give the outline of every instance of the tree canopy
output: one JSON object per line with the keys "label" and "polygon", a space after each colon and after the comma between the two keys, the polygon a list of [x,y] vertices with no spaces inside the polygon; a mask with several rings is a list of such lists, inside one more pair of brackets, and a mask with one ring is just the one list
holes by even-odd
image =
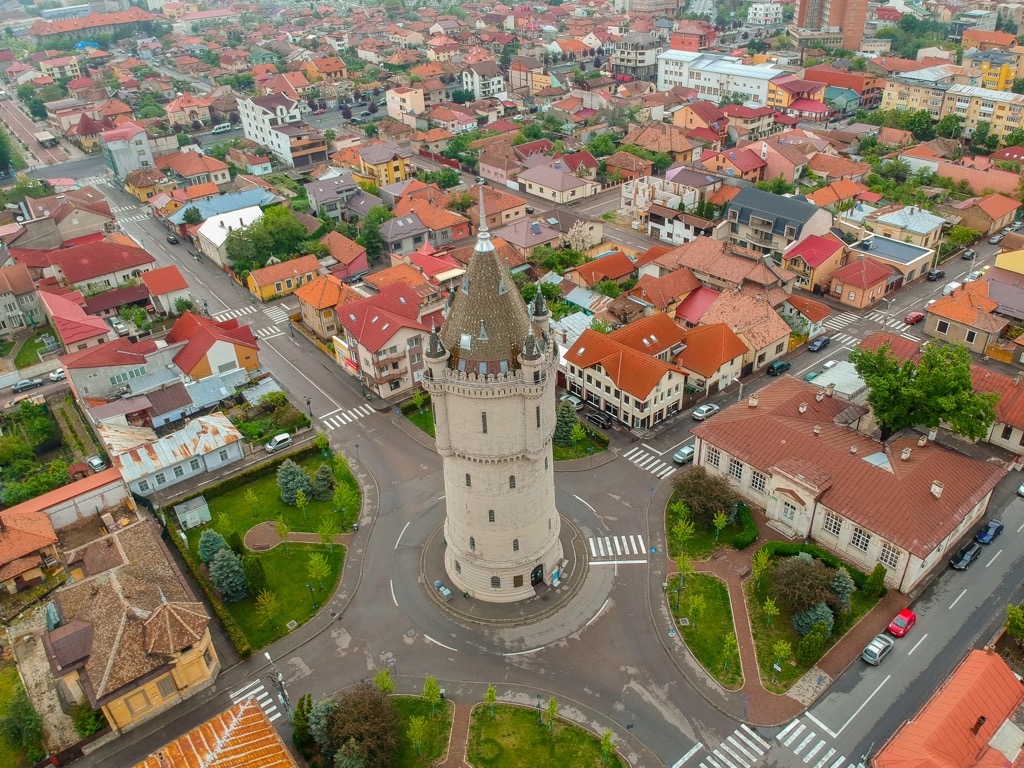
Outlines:
{"label": "tree canopy", "polygon": [[265,266],[271,256],[286,259],[298,254],[300,244],[308,238],[307,230],[295,217],[290,209],[280,206],[274,206],[265,210],[261,219],[248,226],[229,232],[225,246],[227,255],[233,266],[234,271],[238,274]]}

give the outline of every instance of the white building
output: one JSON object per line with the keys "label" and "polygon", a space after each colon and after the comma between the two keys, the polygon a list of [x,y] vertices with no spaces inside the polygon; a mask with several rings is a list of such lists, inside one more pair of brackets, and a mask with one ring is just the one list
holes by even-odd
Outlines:
{"label": "white building", "polygon": [[486,225],[479,230],[475,250],[441,331],[431,334],[425,357],[424,387],[432,396],[437,450],[443,459],[447,513],[444,528],[446,570],[456,589],[488,602],[510,602],[533,597],[538,586],[556,581],[562,559],[559,515],[555,503],[552,445],[555,422],[555,392],[559,345],[549,333],[550,316],[540,290],[530,312],[522,300],[505,262],[498,256]]}
{"label": "white building", "polygon": [[768,26],[775,25],[780,25],[783,20],[783,4],[774,2],[757,2],[752,4],[748,7],[747,24]]}
{"label": "white building", "polygon": [[100,147],[107,167],[121,180],[136,170],[154,167],[154,158],[145,129],[131,122],[127,122],[121,126],[100,134]]}
{"label": "white building", "polygon": [[492,98],[507,99],[506,87],[502,71],[494,61],[486,61],[471,65],[462,72],[462,88],[473,91],[475,99]]}
{"label": "white building", "polygon": [[668,50],[658,56],[657,86],[659,91],[667,91],[676,86],[697,90],[699,99],[717,102],[738,93],[746,103],[753,102],[759,104],[767,104],[770,80],[790,73],[764,65],[746,65],[737,57],[711,53]]}
{"label": "white building", "polygon": [[262,209],[257,206],[251,206],[230,213],[213,216],[205,220],[197,231],[197,248],[221,268],[228,266],[226,252],[226,240],[231,231],[249,226],[262,218]]}
{"label": "white building", "polygon": [[237,102],[243,130],[246,138],[270,149],[282,162],[292,165],[291,136],[277,129],[287,126],[301,124],[302,118],[299,103],[281,94],[272,94],[266,96],[241,99]]}

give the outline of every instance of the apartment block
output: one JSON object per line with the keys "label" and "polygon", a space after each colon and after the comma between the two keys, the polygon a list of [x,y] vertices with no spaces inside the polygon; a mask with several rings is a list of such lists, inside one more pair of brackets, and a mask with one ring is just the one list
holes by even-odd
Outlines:
{"label": "apartment block", "polygon": [[1024,111],[1024,95],[963,85],[953,85],[947,90],[939,117],[954,113],[961,117],[965,133],[971,135],[980,121],[987,121],[993,134],[997,135],[1002,143],[1007,134],[1015,129],[1023,127],[1022,118]]}
{"label": "apartment block", "polygon": [[790,74],[766,65],[744,65],[739,57],[699,52],[668,50],[657,56],[657,86],[659,91],[667,91],[676,86],[697,90],[699,98],[717,103],[738,94],[745,102],[768,103],[769,83],[772,79]]}
{"label": "apartment block", "polygon": [[1014,53],[1001,51],[993,49],[983,51],[976,48],[972,48],[964,52],[963,59],[964,66],[974,68],[981,71],[980,86],[987,89],[999,91],[1010,91],[1017,75],[1018,58]]}

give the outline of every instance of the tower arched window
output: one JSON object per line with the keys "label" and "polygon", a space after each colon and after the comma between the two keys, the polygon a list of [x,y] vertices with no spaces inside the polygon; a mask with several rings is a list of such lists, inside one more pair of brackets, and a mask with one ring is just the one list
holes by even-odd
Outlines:
{"label": "tower arched window", "polygon": [[476,543],[475,542],[475,537],[471,536],[469,540],[469,546],[471,550],[475,550]]}
{"label": "tower arched window", "polygon": [[495,512],[493,509],[488,511],[488,522],[493,523],[495,522]]}
{"label": "tower arched window", "polygon": [[456,560],[455,563],[455,568],[457,573],[461,574],[461,566],[460,562]]}
{"label": "tower arched window", "polygon": [[465,477],[465,481],[466,487],[472,487],[471,475],[470,473],[466,473]]}
{"label": "tower arched window", "polygon": [[514,475],[510,475],[509,478],[509,488],[511,489],[515,489],[516,487],[516,480]]}
{"label": "tower arched window", "polygon": [[519,549],[519,540],[514,538],[513,543],[513,551],[518,553]]}
{"label": "tower arched window", "polygon": [[481,412],[482,433],[486,435],[488,431],[487,426],[487,416],[486,412]]}
{"label": "tower arched window", "polygon": [[501,585],[501,580],[499,576],[491,576],[491,584],[492,588],[496,589],[500,589]]}

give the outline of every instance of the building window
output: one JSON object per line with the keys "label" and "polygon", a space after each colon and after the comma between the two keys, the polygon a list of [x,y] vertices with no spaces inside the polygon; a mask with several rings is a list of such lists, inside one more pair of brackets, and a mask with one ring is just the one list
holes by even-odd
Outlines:
{"label": "building window", "polygon": [[707,463],[713,466],[718,467],[720,463],[720,453],[718,449],[714,447],[709,447],[707,451]]}
{"label": "building window", "polygon": [[139,481],[138,487],[140,491],[145,491],[149,490],[150,486],[147,480],[144,479]]}
{"label": "building window", "polygon": [[510,475],[509,478],[509,486],[510,490],[514,490],[516,487],[516,480],[514,475]]}
{"label": "building window", "polygon": [[766,485],[766,475],[755,470],[752,473],[750,484],[752,489],[760,493],[765,493]]}
{"label": "building window", "polygon": [[544,467],[545,465],[545,471],[549,470],[548,469],[548,459],[549,458],[545,457],[545,462]]}
{"label": "building window", "polygon": [[455,563],[455,567],[456,573],[461,574],[461,566],[460,562],[456,560]]}
{"label": "building window", "polygon": [[145,690],[140,690],[125,699],[125,704],[128,710],[133,716],[139,714],[147,709],[151,706],[148,696]]}
{"label": "building window", "polygon": [[204,663],[207,669],[211,668],[213,663],[213,658],[210,652],[209,647],[203,651],[203,657]]}
{"label": "building window", "polygon": [[157,684],[158,690],[162,699],[168,699],[176,695],[178,691],[178,689],[172,675],[169,675],[158,679]]}
{"label": "building window", "polygon": [[512,544],[514,553],[519,551],[519,541],[518,539],[514,539]]}
{"label": "building window", "polygon": [[729,464],[729,474],[736,479],[742,479],[743,463],[734,458],[731,458]]}
{"label": "building window", "polygon": [[472,487],[472,484],[471,477],[470,473],[466,473],[465,478],[465,483],[466,487]]}
{"label": "building window", "polygon": [[488,511],[488,522],[493,523],[495,522],[495,513],[493,509]]}
{"label": "building window", "polygon": [[182,466],[179,465],[174,467],[173,471],[175,478],[181,478],[184,474],[184,470]]}
{"label": "building window", "polygon": [[855,547],[863,551],[867,551],[871,536],[861,528],[855,526],[851,543]]}
{"label": "building window", "polygon": [[842,527],[842,521],[839,516],[831,512],[828,511],[825,513],[824,526],[825,531],[837,537],[840,535]]}
{"label": "building window", "polygon": [[540,406],[536,406],[536,427],[539,428],[541,427],[541,411]]}
{"label": "building window", "polygon": [[471,536],[469,539],[469,545],[470,549],[475,551],[475,545],[476,547],[475,539],[476,538]]}
{"label": "building window", "polygon": [[193,471],[199,471],[201,466],[201,461],[197,458],[193,458],[190,462],[190,469]]}
{"label": "building window", "polygon": [[500,589],[501,583],[500,577],[496,576],[491,576],[491,587],[495,589]]}
{"label": "building window", "polygon": [[892,571],[898,567],[900,560],[900,551],[895,547],[887,542],[884,542],[882,546],[879,561]]}
{"label": "building window", "polygon": [[783,352],[784,344],[785,343],[779,343],[776,347],[775,352],[776,354],[780,354]]}
{"label": "building window", "polygon": [[161,485],[166,483],[166,478],[164,473],[158,473],[155,478],[157,485]]}
{"label": "building window", "polygon": [[968,344],[975,344],[977,337],[977,333],[973,330],[968,330],[965,334],[965,342]]}
{"label": "building window", "polygon": [[1009,425],[1004,425],[1001,434],[1001,439],[1005,440],[1009,440],[1012,435],[1013,427]]}
{"label": "building window", "polygon": [[482,432],[483,434],[487,434],[487,416],[486,412],[481,412],[481,416]]}
{"label": "building window", "polygon": [[949,322],[941,320],[936,323],[936,332],[939,333],[944,334],[948,333],[949,327]]}

